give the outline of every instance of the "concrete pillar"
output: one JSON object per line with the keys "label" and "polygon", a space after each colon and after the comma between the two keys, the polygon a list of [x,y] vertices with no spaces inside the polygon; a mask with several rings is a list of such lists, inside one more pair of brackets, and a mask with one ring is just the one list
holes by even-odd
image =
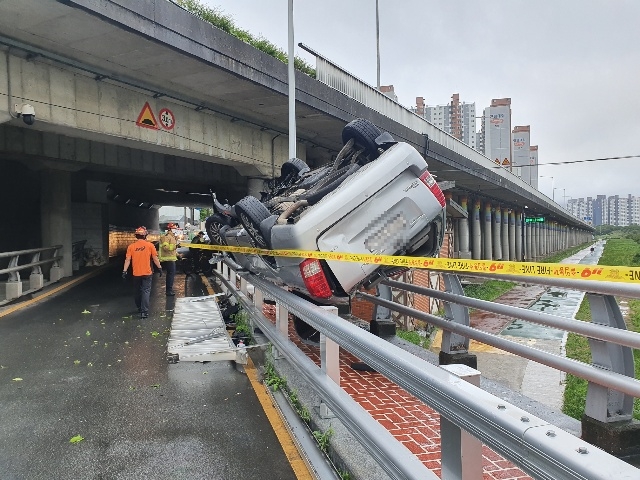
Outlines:
{"label": "concrete pillar", "polygon": [[532,236],[531,238],[532,231],[531,224],[525,222],[523,223],[523,227],[525,230],[525,234],[524,255],[525,261],[532,261],[531,251],[532,247]]}
{"label": "concrete pillar", "polygon": [[544,223],[539,224],[540,238],[540,242],[539,257],[542,258],[546,256],[546,240],[547,226],[546,222]]}
{"label": "concrete pillar", "polygon": [[514,259],[517,261],[523,261],[523,234],[522,215],[520,211],[516,210],[513,214],[514,214],[515,233],[515,254]]}
{"label": "concrete pillar", "polygon": [[260,178],[249,178],[247,184],[247,194],[255,197],[259,199],[261,198],[260,192],[264,190],[264,180]]}
{"label": "concrete pillar", "polygon": [[492,224],[491,203],[486,201],[484,209],[484,220],[483,218],[484,233],[483,237],[484,241],[484,252],[483,259],[488,260],[492,260],[493,256],[492,243]]}
{"label": "concrete pillar", "polygon": [[71,176],[70,172],[58,170],[42,170],[41,175],[41,220],[42,246],[62,245],[62,249],[58,252],[64,256],[60,262],[61,276],[72,276],[72,232],[71,209]]}
{"label": "concrete pillar", "polygon": [[502,240],[501,238],[502,252],[502,260],[507,261],[511,259],[510,253],[509,242],[509,211],[506,207],[501,210],[502,220],[501,232]]}
{"label": "concrete pillar", "polygon": [[[458,240],[459,252],[460,258],[470,259],[471,257],[470,247],[469,226],[469,218],[461,218],[458,222]],[[468,202],[467,197],[460,197],[460,205],[464,211],[468,213]]]}
{"label": "concrete pillar", "polygon": [[531,238],[532,240],[532,244],[531,257],[534,262],[538,260],[538,239],[539,241],[538,232],[538,223],[532,223],[530,224],[532,232]]}
{"label": "concrete pillar", "polygon": [[501,230],[502,222],[501,210],[500,206],[496,206],[493,212],[492,232],[493,250],[493,260],[502,260],[502,255]]}
{"label": "concrete pillar", "polygon": [[480,200],[476,199],[473,206],[471,223],[472,229],[471,234],[472,244],[471,242],[472,250],[472,258],[477,260],[482,258],[481,242],[482,236],[481,238],[480,205]]}

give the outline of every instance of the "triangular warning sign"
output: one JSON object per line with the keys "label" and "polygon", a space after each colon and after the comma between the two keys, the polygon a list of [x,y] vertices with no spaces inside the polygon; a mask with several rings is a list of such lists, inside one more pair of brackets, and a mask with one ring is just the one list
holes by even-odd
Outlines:
{"label": "triangular warning sign", "polygon": [[496,162],[499,166],[500,165],[500,161],[497,157],[495,160],[495,164]]}
{"label": "triangular warning sign", "polygon": [[159,129],[156,119],[154,115],[148,102],[146,102],[142,109],[140,113],[136,122],[136,125],[141,127],[155,129]]}
{"label": "triangular warning sign", "polygon": [[510,163],[508,159],[506,158],[505,158],[502,163],[502,165],[509,165]]}

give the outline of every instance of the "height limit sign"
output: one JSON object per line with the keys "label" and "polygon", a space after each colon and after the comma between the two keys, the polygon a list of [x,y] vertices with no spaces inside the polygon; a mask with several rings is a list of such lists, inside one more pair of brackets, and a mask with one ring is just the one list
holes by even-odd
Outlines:
{"label": "height limit sign", "polygon": [[168,108],[163,108],[159,113],[159,120],[162,126],[166,130],[172,130],[175,125],[175,117],[171,110],[167,109]]}

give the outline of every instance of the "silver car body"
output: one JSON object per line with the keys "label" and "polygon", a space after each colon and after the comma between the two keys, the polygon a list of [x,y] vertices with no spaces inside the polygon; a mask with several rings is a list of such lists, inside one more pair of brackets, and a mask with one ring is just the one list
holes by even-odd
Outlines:
{"label": "silver car body", "polygon": [[[408,144],[400,142],[392,146],[375,160],[363,166],[317,203],[307,208],[294,224],[274,225],[270,231],[272,248],[328,252],[337,252],[390,255],[418,250],[428,234],[437,236],[435,249],[429,255],[436,254],[442,244],[444,225],[444,196],[433,178],[427,171],[427,163],[417,151]],[[275,268],[259,256],[234,254],[235,261],[244,268],[306,293],[299,266],[303,258],[275,257]],[[346,294],[351,294],[379,269],[381,265],[336,261],[325,261],[334,277]],[[244,229],[240,226],[226,232],[226,241],[231,246],[252,246],[252,242]],[[340,302],[337,297],[323,301]]]}

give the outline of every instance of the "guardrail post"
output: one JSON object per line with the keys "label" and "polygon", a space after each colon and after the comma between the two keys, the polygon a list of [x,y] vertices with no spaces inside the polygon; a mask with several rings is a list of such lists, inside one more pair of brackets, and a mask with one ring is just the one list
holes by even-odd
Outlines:
{"label": "guardrail post", "polygon": [[[320,348],[321,370],[340,387],[340,371],[339,356],[340,348],[338,344],[330,338],[321,333],[320,336]],[[319,413],[322,418],[330,418],[335,417],[325,403],[321,399],[319,409]],[[333,306],[320,306],[320,308],[331,314],[338,316],[338,308]]]}
{"label": "guardrail post", "polygon": [[[226,264],[222,263],[221,266],[220,274],[222,278],[222,279],[226,279],[226,269],[228,268]],[[220,284],[221,289],[224,294],[227,295],[229,294],[229,290],[225,284],[226,283],[221,281]]]}
{"label": "guardrail post", "polygon": [[[44,282],[44,278],[42,272],[41,265],[33,266],[29,279],[29,286],[30,290],[39,289],[43,288]],[[31,263],[37,263],[40,259],[40,252],[36,252],[32,258]]]}
{"label": "guardrail post", "polygon": [[228,279],[229,281],[232,285],[235,291],[236,288],[237,290],[237,275],[235,271],[236,270],[229,269],[229,277]]}
{"label": "guardrail post", "polygon": [[[20,297],[22,294],[22,284],[19,271],[13,272],[8,272],[8,280],[5,285],[6,291],[6,300],[11,300]],[[11,257],[8,266],[9,268],[18,267],[19,255]]]}
{"label": "guardrail post", "polygon": [[[477,356],[468,352],[470,343],[469,338],[446,330],[443,330],[441,349],[439,353],[439,365],[458,364],[463,364],[475,369],[477,368]],[[449,302],[444,302],[445,314],[446,320],[466,326],[470,325],[469,313],[467,307]],[[445,284],[445,292],[464,296],[465,294],[459,279],[457,275],[453,274],[443,273],[443,277]]]}
{"label": "guardrail post", "polygon": [[[289,313],[286,307],[281,303],[276,301],[276,328],[278,332],[283,338],[288,339],[288,332],[289,324],[288,319]],[[274,359],[282,358],[282,356],[275,347],[273,350],[273,355]]]}
{"label": "guardrail post", "polygon": [[[616,455],[624,455],[636,451],[640,446],[640,423],[632,419],[634,397],[591,382],[588,382],[585,411],[582,421],[582,439]],[[631,348],[606,341],[588,338],[592,356],[592,364],[597,367],[634,378],[635,370],[633,352]],[[592,316],[592,323],[626,330],[626,324],[615,298],[611,295],[587,293]]]}
{"label": "guardrail post", "polygon": [[247,295],[247,288],[248,284],[245,278],[241,276],[240,279],[240,291],[246,295]]}
{"label": "guardrail post", "polygon": [[[448,420],[440,416],[442,480],[479,480],[483,479],[482,460],[482,442]],[[464,364],[454,364],[441,366],[452,374],[476,386],[480,387],[480,372]]]}

